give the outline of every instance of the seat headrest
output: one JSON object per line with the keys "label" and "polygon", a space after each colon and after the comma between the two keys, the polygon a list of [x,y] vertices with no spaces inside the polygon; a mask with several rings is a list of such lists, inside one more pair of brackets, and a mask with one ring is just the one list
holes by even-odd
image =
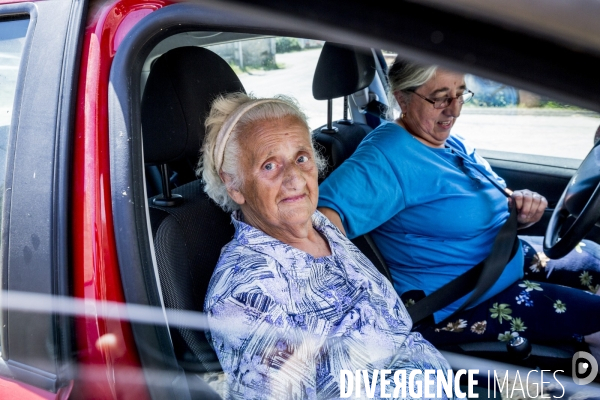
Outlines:
{"label": "seat headrest", "polygon": [[204,122],[212,102],[219,94],[235,92],[245,92],[242,84],[227,62],[216,54],[206,49],[198,47],[181,47],[169,51],[157,59],[150,72],[143,95],[141,112],[143,136],[144,158],[146,164],[166,164],[185,158],[197,160],[205,132]]}
{"label": "seat headrest", "polygon": [[370,49],[356,47],[327,42],[322,49],[314,75],[312,88],[313,96],[316,100],[325,100],[347,96],[367,87],[373,80],[375,72],[375,62],[373,54]]}

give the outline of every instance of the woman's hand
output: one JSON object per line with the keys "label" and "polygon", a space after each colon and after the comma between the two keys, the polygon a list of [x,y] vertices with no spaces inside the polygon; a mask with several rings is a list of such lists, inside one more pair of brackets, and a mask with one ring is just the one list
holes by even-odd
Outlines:
{"label": "woman's hand", "polygon": [[540,220],[544,212],[547,207],[548,203],[545,197],[539,194],[526,189],[522,190],[517,190],[512,193],[511,200],[514,201],[515,206],[518,213],[517,218],[519,225],[519,229],[527,228]]}

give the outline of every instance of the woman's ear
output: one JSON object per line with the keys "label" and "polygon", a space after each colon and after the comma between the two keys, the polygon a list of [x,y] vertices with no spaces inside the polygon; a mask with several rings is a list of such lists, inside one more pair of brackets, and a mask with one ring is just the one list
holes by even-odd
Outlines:
{"label": "woman's ear", "polygon": [[400,91],[396,91],[395,93],[394,91],[394,96],[400,107],[402,113],[406,113],[408,108],[408,100],[407,96],[404,92]]}
{"label": "woman's ear", "polygon": [[245,199],[243,195],[239,189],[235,188],[235,185],[233,184],[234,178],[230,174],[220,171],[219,175],[225,186],[229,196],[231,197],[231,199],[239,205],[245,204]]}

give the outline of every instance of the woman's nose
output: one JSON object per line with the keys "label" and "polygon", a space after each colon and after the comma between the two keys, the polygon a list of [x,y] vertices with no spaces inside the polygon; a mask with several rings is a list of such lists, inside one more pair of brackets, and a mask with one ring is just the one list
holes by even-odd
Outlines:
{"label": "woman's nose", "polygon": [[462,108],[462,103],[457,98],[453,98],[449,106],[444,109],[444,113],[449,116],[456,118],[460,115],[460,112]]}
{"label": "woman's nose", "polygon": [[303,179],[302,172],[301,172],[299,167],[294,163],[289,163],[286,168],[285,170],[284,177],[284,183],[286,186],[293,185],[299,182]]}

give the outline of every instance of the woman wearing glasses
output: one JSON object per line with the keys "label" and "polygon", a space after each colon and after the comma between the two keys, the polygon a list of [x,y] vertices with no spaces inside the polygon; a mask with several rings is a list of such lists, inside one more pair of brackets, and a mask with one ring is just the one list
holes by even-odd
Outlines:
{"label": "woman wearing glasses", "polygon": [[[370,232],[390,269],[394,286],[408,307],[464,273],[486,258],[499,231],[509,217],[508,196],[515,205],[519,228],[527,227],[539,221],[547,205],[545,197],[528,190],[508,191],[504,181],[476,151],[451,131],[464,103],[472,99],[473,93],[466,88],[464,75],[432,66],[421,66],[397,59],[389,71],[390,93],[401,109],[401,118],[381,125],[366,137],[353,155],[331,174],[320,186],[319,210],[351,238]],[[600,330],[600,296],[592,296],[600,282],[600,264],[595,256],[600,253],[593,242],[561,260],[551,261],[542,254],[540,238],[525,238],[492,287],[465,310],[460,310],[468,295],[437,311],[420,326],[421,332],[435,345],[481,340],[508,340],[521,334],[534,341],[593,341],[589,335]],[[547,326],[554,321],[566,327],[549,334]]]}

